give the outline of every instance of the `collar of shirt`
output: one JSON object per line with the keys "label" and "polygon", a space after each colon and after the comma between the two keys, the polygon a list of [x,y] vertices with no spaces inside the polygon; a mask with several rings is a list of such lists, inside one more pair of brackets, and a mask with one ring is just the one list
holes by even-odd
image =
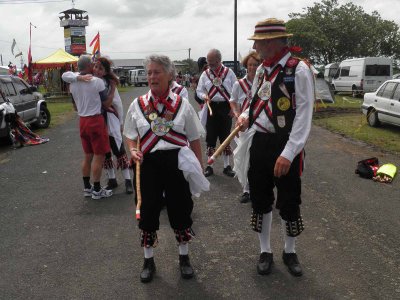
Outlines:
{"label": "collar of shirt", "polygon": [[270,73],[275,66],[279,64],[283,67],[285,66],[287,61],[292,54],[290,53],[292,52],[289,52],[281,58],[278,62],[278,63],[273,66],[269,67],[264,67],[268,74]]}

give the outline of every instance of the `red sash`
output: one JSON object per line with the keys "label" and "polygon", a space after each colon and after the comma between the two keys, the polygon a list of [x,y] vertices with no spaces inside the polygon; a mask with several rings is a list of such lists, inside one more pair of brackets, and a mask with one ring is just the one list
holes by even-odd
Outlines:
{"label": "red sash", "polygon": [[[151,151],[157,143],[158,141],[163,140],[172,144],[183,147],[189,145],[186,137],[184,134],[176,132],[171,128],[168,133],[163,136],[158,136],[151,130],[151,122],[148,118],[147,114],[152,111],[149,99],[148,100],[148,93],[145,97],[141,96],[139,98],[139,106],[142,113],[145,117],[150,126],[150,128],[141,138],[141,151],[145,154]],[[173,115],[172,120],[174,120],[181,106],[182,101],[180,96],[176,94],[176,100],[174,105],[173,103]],[[166,113],[166,109],[165,107],[159,116],[164,117]]]}
{"label": "red sash", "polygon": [[248,79],[243,78],[243,79],[238,80],[239,84],[246,96],[244,101],[241,106],[241,112],[242,112],[247,109],[248,106],[250,102],[251,93],[249,96],[249,93],[251,89],[251,87],[247,80]]}
{"label": "red sash", "polygon": [[208,92],[208,95],[210,100],[218,93],[227,101],[229,102],[230,98],[230,94],[229,93],[223,85],[223,83],[229,71],[229,68],[223,66],[217,75],[210,69],[207,69],[205,72],[209,80],[213,83],[213,81],[211,77],[210,73],[211,71],[215,79],[217,77],[221,79],[221,86],[218,87],[213,84]]}
{"label": "red sash", "polygon": [[255,95],[254,96],[256,101],[254,105],[253,112],[253,120],[255,121],[263,110],[265,111],[268,117],[268,118],[272,118],[272,112],[269,106],[270,101],[272,100],[271,97],[267,100],[265,101],[260,99],[259,95],[258,97],[258,92],[261,86],[264,81],[270,81],[271,83],[271,88],[274,83],[277,76],[282,68],[282,67],[279,63],[273,70],[269,76],[267,74],[265,70],[264,69],[264,74],[263,78],[261,73],[258,79],[259,79],[259,83],[257,91]]}
{"label": "red sash", "polygon": [[172,92],[178,95],[180,95],[180,94],[184,87],[182,85],[178,85],[171,89]]}

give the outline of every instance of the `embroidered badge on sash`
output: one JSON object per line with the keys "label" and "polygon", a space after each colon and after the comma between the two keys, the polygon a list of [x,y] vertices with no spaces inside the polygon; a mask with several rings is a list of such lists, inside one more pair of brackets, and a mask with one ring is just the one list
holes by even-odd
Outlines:
{"label": "embroidered badge on sash", "polygon": [[158,117],[157,113],[153,112],[149,114],[148,118],[152,121],[153,121]]}
{"label": "embroidered badge on sash", "polygon": [[163,136],[166,135],[173,126],[174,125],[173,121],[167,121],[166,119],[159,117],[156,118],[156,119],[151,122],[151,129],[155,135],[159,136]]}
{"label": "embroidered badge on sash", "polygon": [[277,102],[277,106],[279,110],[284,111],[288,110],[290,107],[290,100],[286,97],[283,97],[279,98]]}
{"label": "embroidered badge on sash", "polygon": [[269,81],[265,81],[261,86],[258,92],[258,96],[262,99],[260,100],[268,100],[271,96],[271,82]]}
{"label": "embroidered badge on sash", "polygon": [[217,87],[221,86],[222,85],[222,81],[221,78],[217,77],[215,77],[212,81],[213,85]]}
{"label": "embroidered badge on sash", "polygon": [[278,125],[280,128],[284,128],[286,124],[285,117],[284,115],[279,115],[281,116],[277,116],[277,121]]}

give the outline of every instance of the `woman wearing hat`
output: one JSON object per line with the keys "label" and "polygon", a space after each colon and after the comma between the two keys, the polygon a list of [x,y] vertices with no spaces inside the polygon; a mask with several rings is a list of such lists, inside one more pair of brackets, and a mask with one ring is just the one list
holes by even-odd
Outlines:
{"label": "woman wearing hat", "polygon": [[[253,51],[244,57],[242,61],[242,65],[246,67],[247,71],[247,75],[243,78],[235,82],[233,86],[230,102],[231,109],[235,117],[238,118],[243,111],[246,110],[251,100],[251,89],[255,75],[257,69],[261,62],[259,55],[254,51]],[[240,201],[242,203],[246,203],[250,200],[249,191],[249,187],[247,183],[243,189],[243,194]]]}
{"label": "woman wearing hat", "polygon": [[275,19],[267,19],[258,23],[255,27],[254,35],[248,39],[254,40],[254,48],[263,60],[263,64],[257,69],[252,89],[253,98],[249,108],[238,119],[238,124],[250,129],[240,136],[241,141],[235,151],[235,170],[241,183],[245,185],[247,178],[250,185],[250,194],[253,210],[251,223],[253,230],[257,232],[260,243],[261,253],[257,268],[259,274],[265,275],[271,272],[273,257],[270,241],[270,235],[272,219],[272,211],[275,200],[273,189],[277,188],[276,206],[282,219],[285,235],[285,243],[282,257],[291,274],[295,276],[302,276],[302,269],[296,253],[295,246],[296,237],[303,231],[304,227],[300,211],[301,197],[301,174],[303,170],[304,147],[310,132],[314,100],[314,84],[312,72],[306,62],[292,56],[287,40],[292,34],[287,33],[284,21]]}
{"label": "woman wearing hat", "polygon": [[[142,282],[148,282],[152,280],[155,269],[153,250],[157,243],[157,231],[159,227],[159,216],[163,201],[163,196],[165,192],[165,201],[170,224],[175,234],[179,247],[179,260],[181,275],[184,279],[193,277],[193,270],[190,264],[188,253],[188,243],[194,235],[191,214],[193,207],[192,195],[198,196],[201,192],[209,189],[209,183],[204,176],[202,170],[202,159],[200,141],[200,135],[204,132],[196,113],[186,98],[181,97],[170,90],[174,75],[174,69],[171,61],[168,57],[161,55],[152,55],[145,59],[145,66],[150,89],[148,93],[135,99],[129,107],[125,122],[124,132],[131,156],[135,162],[141,162],[141,175],[140,173],[142,203],[140,213],[141,245],[144,249],[144,265],[140,277]],[[140,138],[140,148],[136,142]]]}

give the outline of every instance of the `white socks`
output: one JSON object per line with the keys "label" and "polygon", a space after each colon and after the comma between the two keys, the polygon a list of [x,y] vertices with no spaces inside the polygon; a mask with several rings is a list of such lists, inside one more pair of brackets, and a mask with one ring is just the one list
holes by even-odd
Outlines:
{"label": "white socks", "polygon": [[[270,237],[272,222],[272,212],[265,214],[263,214],[263,220],[261,233],[258,233],[258,235],[260,243],[260,249],[261,253],[263,252],[272,253],[270,241]],[[287,253],[296,253],[295,248],[296,241],[296,237],[291,237],[286,234],[286,221],[282,219],[281,221],[283,232],[285,245],[284,246],[284,252]]]}
{"label": "white socks", "polygon": [[250,192],[249,187],[249,183],[247,182],[243,189],[244,194],[245,192],[249,193]]}
{"label": "white socks", "polygon": [[284,248],[285,253],[296,253],[295,248],[296,237],[291,237],[286,234],[286,221],[282,219],[281,221],[283,233],[284,234],[285,250]]}
{"label": "white socks", "polygon": [[229,164],[230,166],[229,160],[230,156],[225,155],[221,155],[223,156],[224,168],[226,168]]}
{"label": "white socks", "polygon": [[109,179],[115,179],[116,177],[114,168],[110,168],[112,169],[106,169],[107,175]]}
{"label": "white socks", "polygon": [[130,173],[129,168],[124,168],[126,169],[122,169],[122,173],[125,180],[131,180],[131,176]]}
{"label": "white socks", "polygon": [[144,249],[144,256],[145,258],[149,258],[153,257],[153,249],[155,248],[151,247],[143,247]]}
{"label": "white socks", "polygon": [[188,255],[188,243],[180,243],[179,246],[179,254],[182,255]]}
{"label": "white socks", "polygon": [[270,236],[272,221],[272,211],[266,214],[263,214],[263,220],[261,233],[258,233],[258,235],[260,242],[261,253],[263,252],[272,253],[270,242]]}

